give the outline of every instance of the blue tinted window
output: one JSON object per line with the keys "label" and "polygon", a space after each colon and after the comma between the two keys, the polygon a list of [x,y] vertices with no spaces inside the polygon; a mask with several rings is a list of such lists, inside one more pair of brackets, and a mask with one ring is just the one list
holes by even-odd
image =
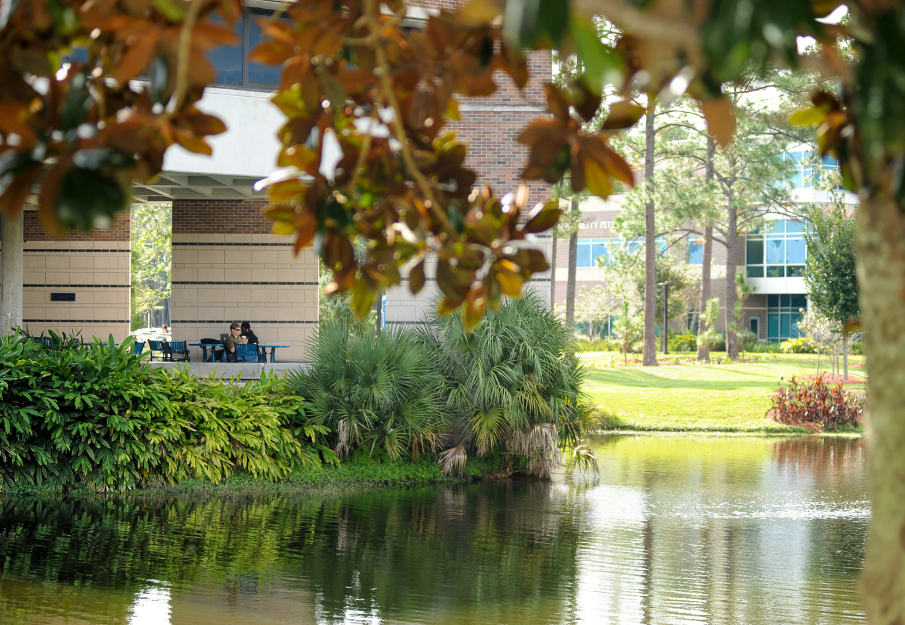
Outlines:
{"label": "blue tinted window", "polygon": [[758,238],[756,239],[748,239],[746,242],[746,263],[749,265],[761,265],[764,261],[764,243],[762,239]]}
{"label": "blue tinted window", "polygon": [[806,245],[803,237],[789,237],[786,242],[786,263],[800,265],[805,263],[806,255]]}
{"label": "blue tinted window", "polygon": [[768,338],[779,338],[779,319],[780,315],[775,313],[769,313],[768,316]]}
{"label": "blue tinted window", "polygon": [[577,267],[592,267],[591,256],[591,244],[583,244],[579,243],[577,247]]}
{"label": "blue tinted window", "polygon": [[772,295],[768,295],[768,307],[774,308],[779,307],[779,296],[774,294],[770,294]]}
{"label": "blue tinted window", "polygon": [[798,322],[801,320],[802,316],[800,313],[792,313],[790,316],[791,323],[791,327],[790,338],[798,338],[802,335],[798,328]]}
{"label": "blue tinted window", "polygon": [[777,220],[770,222],[766,225],[766,229],[769,234],[781,234],[786,232],[786,220]]}
{"label": "blue tinted window", "polygon": [[697,238],[689,238],[688,261],[689,264],[702,264],[703,260],[703,243],[701,239]]}
{"label": "blue tinted window", "polygon": [[[241,87],[244,83],[243,72],[243,49],[242,45],[244,28],[244,16],[240,15],[235,25],[234,32],[239,40],[238,44],[231,46],[222,45],[212,49],[207,52],[209,60],[216,73],[216,84]],[[224,24],[224,20],[214,13],[210,21],[220,24]]]}
{"label": "blue tinted window", "polygon": [[780,316],[780,336],[784,338],[786,337],[790,337],[791,333],[791,320],[790,315],[784,314]]}
{"label": "blue tinted window", "polygon": [[[249,61],[248,72],[248,81],[251,86],[274,86],[279,82],[281,67],[262,64],[254,61]],[[249,54],[262,40],[262,30],[257,20],[269,17],[272,13],[256,9],[249,12],[250,21],[248,29],[248,43],[247,50]],[[285,21],[292,22],[284,12],[280,17]]]}
{"label": "blue tinted window", "polygon": [[806,309],[807,305],[807,299],[806,295],[802,294],[794,294],[790,296],[790,307],[794,310]]}
{"label": "blue tinted window", "polygon": [[609,259],[606,244],[601,242],[594,242],[592,248],[592,257],[594,266],[598,266],[598,258],[602,264],[609,264]]}
{"label": "blue tinted window", "polygon": [[766,244],[766,260],[767,264],[784,264],[785,262],[784,254],[785,240],[783,239],[767,239]]}
{"label": "blue tinted window", "polygon": [[799,233],[804,232],[804,223],[802,222],[791,220],[784,220],[787,233]]}

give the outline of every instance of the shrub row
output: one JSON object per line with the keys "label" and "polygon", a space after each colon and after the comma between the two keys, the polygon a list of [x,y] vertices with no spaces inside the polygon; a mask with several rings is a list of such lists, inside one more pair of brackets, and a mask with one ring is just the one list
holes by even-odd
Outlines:
{"label": "shrub row", "polygon": [[25,337],[0,338],[0,488],[11,489],[18,483],[43,484],[66,488],[79,484],[102,488],[125,488],[192,477],[220,480],[238,468],[268,479],[279,479],[297,465],[320,463],[322,457],[333,460],[333,452],[319,444],[325,430],[306,421],[301,399],[287,392],[283,381],[271,376],[246,386],[193,377],[184,370],[171,374],[146,366],[132,351],[131,340],[118,347],[98,341],[80,346],[77,341],[56,337],[44,344]]}

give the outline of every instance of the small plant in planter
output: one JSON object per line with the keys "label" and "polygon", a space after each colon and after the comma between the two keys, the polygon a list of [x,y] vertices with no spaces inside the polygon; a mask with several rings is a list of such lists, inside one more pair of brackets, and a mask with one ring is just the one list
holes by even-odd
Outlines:
{"label": "small plant in planter", "polygon": [[863,401],[844,389],[840,383],[834,386],[829,385],[825,374],[813,376],[792,377],[788,386],[779,388],[772,398],[772,408],[770,412],[776,421],[789,425],[815,425],[824,430],[835,430],[845,426],[856,426],[860,424],[863,413]]}

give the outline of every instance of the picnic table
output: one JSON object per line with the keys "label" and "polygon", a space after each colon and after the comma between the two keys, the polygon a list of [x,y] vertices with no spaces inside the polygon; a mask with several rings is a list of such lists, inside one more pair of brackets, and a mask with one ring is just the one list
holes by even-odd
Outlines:
{"label": "picnic table", "polygon": [[[215,348],[219,349],[223,349],[222,343],[191,343],[192,346],[200,347],[203,352],[202,362],[214,362]],[[270,356],[270,362],[275,364],[275,350],[279,348],[288,348],[291,346],[285,345],[264,345],[258,344],[257,348],[262,350],[266,362],[267,356],[267,349],[271,349]],[[208,349],[210,349],[210,353],[208,355]]]}

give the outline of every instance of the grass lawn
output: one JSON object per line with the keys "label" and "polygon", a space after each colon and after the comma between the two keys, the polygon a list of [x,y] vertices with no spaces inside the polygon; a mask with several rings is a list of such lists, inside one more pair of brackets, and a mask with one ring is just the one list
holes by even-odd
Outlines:
{"label": "grass lawn", "polygon": [[[622,354],[603,352],[588,352],[580,355],[589,369],[585,390],[609,418],[611,427],[623,429],[680,431],[710,431],[792,433],[803,430],[777,423],[765,416],[771,405],[771,393],[776,390],[782,377],[787,381],[793,375],[812,374],[816,372],[816,355],[755,354],[749,361],[731,364],[693,364],[693,354],[670,355],[666,359],[659,353],[660,367],[642,367],[639,363],[623,366]],[[849,361],[851,377],[865,377],[865,369],[851,366],[864,363],[864,357],[851,357]],[[830,365],[824,355],[820,362],[822,371]],[[847,386],[857,392],[864,388],[860,386]],[[714,353],[715,359],[725,354]]]}

